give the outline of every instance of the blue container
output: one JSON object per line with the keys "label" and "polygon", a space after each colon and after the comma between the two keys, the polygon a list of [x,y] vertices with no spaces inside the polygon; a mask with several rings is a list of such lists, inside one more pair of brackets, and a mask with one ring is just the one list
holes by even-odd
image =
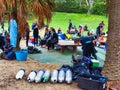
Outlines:
{"label": "blue container", "polygon": [[28,52],[27,50],[20,50],[15,52],[16,56],[16,60],[21,61],[26,61],[27,60]]}

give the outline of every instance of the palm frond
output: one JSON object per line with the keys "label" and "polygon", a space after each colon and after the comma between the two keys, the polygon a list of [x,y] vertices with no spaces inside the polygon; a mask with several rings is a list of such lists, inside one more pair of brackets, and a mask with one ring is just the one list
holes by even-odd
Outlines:
{"label": "palm frond", "polygon": [[26,17],[27,16],[27,12],[26,9],[27,11],[26,2],[25,0],[20,0],[20,3],[18,11],[18,18],[22,17],[22,16]]}
{"label": "palm frond", "polygon": [[26,30],[25,26],[27,22],[25,17],[21,17],[20,19],[19,17],[18,27],[18,31],[21,36],[25,36],[26,32]]}
{"label": "palm frond", "polygon": [[52,15],[52,10],[55,10],[55,5],[54,0],[37,0],[35,1],[31,1],[30,6],[32,12],[37,16],[39,20],[40,27],[41,29],[44,25],[44,20],[46,19],[47,20],[47,24],[51,21]]}

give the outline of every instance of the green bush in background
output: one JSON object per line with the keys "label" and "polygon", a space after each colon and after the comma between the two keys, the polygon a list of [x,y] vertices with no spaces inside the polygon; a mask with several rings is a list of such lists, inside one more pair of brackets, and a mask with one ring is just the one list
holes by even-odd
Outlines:
{"label": "green bush in background", "polygon": [[[56,0],[56,11],[59,12],[75,13],[82,13],[87,14],[89,7],[90,6],[86,4],[85,1],[80,4],[80,1],[76,0],[64,0],[62,1]],[[91,9],[91,14],[100,15],[106,15],[106,2],[103,0],[99,1],[101,0],[95,0],[93,6],[92,11]]]}
{"label": "green bush in background", "polygon": [[105,15],[106,13],[106,3],[102,2],[97,3],[99,2],[95,2],[92,9],[92,14],[99,15]]}

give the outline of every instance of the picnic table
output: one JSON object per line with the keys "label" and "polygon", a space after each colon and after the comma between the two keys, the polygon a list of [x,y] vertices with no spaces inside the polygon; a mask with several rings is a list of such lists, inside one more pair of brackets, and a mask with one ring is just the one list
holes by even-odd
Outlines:
{"label": "picnic table", "polygon": [[77,44],[75,44],[73,40],[59,40],[58,45],[59,46],[61,47],[61,52],[64,53],[65,48],[68,47],[68,46],[73,48],[73,52],[76,52],[77,50],[77,46],[81,46],[81,43]]}

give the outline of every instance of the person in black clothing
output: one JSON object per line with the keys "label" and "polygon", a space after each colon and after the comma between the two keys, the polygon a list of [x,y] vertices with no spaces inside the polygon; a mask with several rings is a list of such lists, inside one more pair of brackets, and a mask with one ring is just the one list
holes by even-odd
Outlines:
{"label": "person in black clothing", "polygon": [[45,30],[45,34],[43,39],[41,39],[40,44],[42,48],[43,46],[43,44],[44,46],[47,40],[50,36],[50,32],[46,26]]}
{"label": "person in black clothing", "polygon": [[71,27],[72,29],[72,22],[70,18],[68,28],[68,32],[69,34]]}
{"label": "person in black clothing", "polygon": [[97,38],[101,36],[103,30],[103,26],[98,26],[96,30],[96,34]]}
{"label": "person in black clothing", "polygon": [[32,24],[33,33],[34,39],[34,47],[36,43],[37,45],[38,43],[39,33],[38,28],[39,30],[38,26],[39,27],[37,22],[36,22]]}
{"label": "person in black clothing", "polygon": [[4,44],[5,45],[4,37],[0,35],[0,49],[4,50],[3,49]]}
{"label": "person in black clothing", "polygon": [[96,59],[97,59],[96,52],[97,52],[94,46],[94,44],[90,37],[86,36],[81,37],[81,40],[80,41],[82,45],[83,55],[83,56],[90,57],[91,57],[91,55]]}
{"label": "person in black clothing", "polygon": [[26,34],[26,46],[28,46],[29,36],[30,31],[29,26],[29,24],[27,23],[25,24]]}
{"label": "person in black clothing", "polygon": [[46,45],[49,51],[50,48],[52,43],[52,48],[54,48],[54,44],[57,44],[58,42],[58,36],[54,28],[51,27],[50,30],[51,30],[51,34],[49,38],[48,38],[46,42]]}

